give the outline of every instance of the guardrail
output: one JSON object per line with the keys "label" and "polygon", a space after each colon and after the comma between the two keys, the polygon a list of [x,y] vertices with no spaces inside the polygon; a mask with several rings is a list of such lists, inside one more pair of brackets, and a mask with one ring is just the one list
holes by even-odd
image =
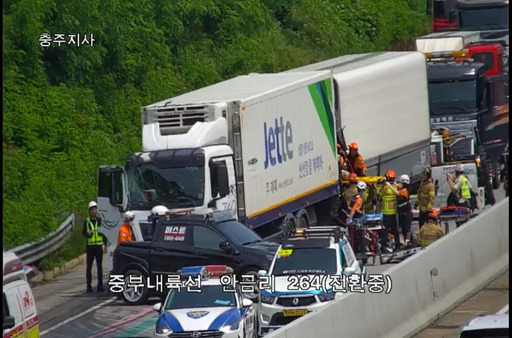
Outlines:
{"label": "guardrail", "polygon": [[8,251],[14,252],[21,260],[25,264],[31,264],[43,258],[61,247],[73,230],[75,223],[75,214],[71,213],[57,230],[47,235],[37,242],[28,243],[9,250]]}
{"label": "guardrail", "polygon": [[[380,293],[345,293],[318,311],[307,315],[269,334],[268,338],[337,337],[342,333],[344,337],[411,337],[462,302],[468,296],[480,289],[509,268],[509,197],[484,212],[405,261],[392,267],[385,272],[392,281],[392,290],[390,294]],[[370,318],[369,322],[361,318]]]}

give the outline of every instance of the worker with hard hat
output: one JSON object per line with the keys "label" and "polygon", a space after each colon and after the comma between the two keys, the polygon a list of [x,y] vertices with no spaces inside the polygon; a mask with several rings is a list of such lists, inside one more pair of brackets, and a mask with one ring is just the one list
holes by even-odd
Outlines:
{"label": "worker with hard hat", "polygon": [[102,263],[103,255],[106,251],[106,237],[101,231],[102,227],[101,220],[98,216],[97,204],[95,201],[91,201],[88,206],[89,212],[89,217],[84,221],[82,235],[87,239],[86,248],[86,279],[87,293],[93,292],[92,285],[92,275],[91,273],[93,262],[96,261],[97,273],[97,278],[98,282],[97,287],[98,292],[104,292],[103,283],[103,272]]}
{"label": "worker with hard hat", "polygon": [[384,252],[391,250],[387,247],[388,231],[394,236],[395,246],[396,250],[400,249],[400,239],[398,231],[397,218],[397,200],[398,186],[395,181],[396,179],[396,175],[394,171],[390,170],[385,173],[385,181],[384,186],[379,189],[379,194],[381,197],[381,212],[383,216],[383,222],[385,229],[381,232],[380,241]]}
{"label": "worker with hard hat", "polygon": [[350,172],[355,174],[360,177],[362,177],[366,175],[367,166],[363,158],[359,153],[359,148],[357,143],[353,142],[349,144],[349,153],[347,156],[347,167]]}
{"label": "worker with hard hat", "polygon": [[471,207],[471,195],[472,187],[468,179],[464,174],[465,168],[463,164],[458,164],[455,168],[455,178],[447,172],[447,181],[451,189],[452,193],[456,195],[456,203],[458,206]]}
{"label": "worker with hard hat", "polygon": [[[357,193],[354,198],[349,207],[350,213],[346,221],[346,224],[349,225],[350,221],[353,219],[361,218],[363,215],[363,195],[367,188],[366,182],[358,182],[357,185]],[[365,237],[363,232],[361,229],[357,230],[354,226],[350,227],[351,236],[354,242],[354,246],[355,252],[361,254],[365,253],[366,249]]]}
{"label": "worker with hard hat", "polygon": [[404,239],[405,244],[408,245],[412,239],[412,234],[411,230],[413,217],[412,208],[410,200],[410,190],[409,192],[410,179],[408,175],[404,174],[400,176],[398,188],[398,203],[397,207],[398,217],[398,222],[401,228]]}
{"label": "worker with hard hat", "polygon": [[432,181],[432,173],[430,167],[424,167],[422,171],[422,178],[415,203],[415,209],[419,209],[419,224],[420,230],[427,220],[427,216],[432,208],[435,201],[435,187]]}
{"label": "worker with hard hat", "polygon": [[135,216],[132,211],[126,211],[124,214],[124,221],[119,231],[117,245],[118,247],[121,242],[130,242],[134,240],[133,229],[133,223]]}
{"label": "worker with hard hat", "polygon": [[444,232],[438,223],[439,217],[439,213],[436,209],[432,209],[427,215],[427,222],[420,230],[418,237],[418,245],[424,248],[436,241],[444,236]]}

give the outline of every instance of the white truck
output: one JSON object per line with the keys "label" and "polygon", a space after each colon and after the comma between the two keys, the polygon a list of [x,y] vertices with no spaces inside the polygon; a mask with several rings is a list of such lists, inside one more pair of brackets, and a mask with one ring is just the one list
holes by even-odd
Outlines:
{"label": "white truck", "polygon": [[332,70],[334,79],[336,124],[338,140],[344,145],[351,142],[356,142],[368,166],[367,176],[383,176],[387,170],[394,170],[397,175],[406,174],[410,175],[413,192],[418,186],[421,179],[421,167],[429,165],[429,147],[431,135],[429,123],[429,111],[426,64],[424,55],[419,52],[381,52],[375,53],[348,55],[287,71],[284,73],[317,70]]}
{"label": "white truck", "polygon": [[253,74],[241,76],[150,105],[142,107],[142,152],[129,155],[124,166],[101,166],[99,170],[98,209],[108,241],[109,254],[115,249],[123,211],[130,210],[135,214],[134,233],[136,241],[148,240],[151,235],[151,225],[147,220],[153,206],[163,205],[171,211],[202,214],[216,210],[224,210],[265,237],[278,232],[282,225],[293,223],[297,226],[314,225],[319,215],[328,215],[331,201],[339,190],[339,176],[334,121],[332,75],[331,71],[283,74]]}

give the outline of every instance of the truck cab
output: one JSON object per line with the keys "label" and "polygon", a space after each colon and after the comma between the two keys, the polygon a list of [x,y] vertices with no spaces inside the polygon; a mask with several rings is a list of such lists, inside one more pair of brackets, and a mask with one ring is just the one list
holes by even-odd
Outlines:
{"label": "truck cab", "polygon": [[456,8],[457,4],[457,0],[433,0],[433,32],[439,32],[449,30],[453,30],[457,28],[457,24],[456,17],[450,15],[450,12]]}
{"label": "truck cab", "polygon": [[509,0],[458,0],[456,11],[457,25],[457,29],[461,31],[493,31],[499,35],[508,35],[509,23]]}
{"label": "truck cab", "polygon": [[485,75],[486,68],[484,64],[466,60],[451,61],[443,60],[430,60],[427,67],[429,95],[430,115],[431,125],[435,124],[436,128],[442,127],[443,124],[456,122],[473,123],[476,129],[476,135],[482,147],[482,160],[489,165],[492,183],[496,189],[499,184],[498,177],[499,167],[498,163],[508,143],[509,132],[508,127],[508,76],[497,76],[489,78]]}

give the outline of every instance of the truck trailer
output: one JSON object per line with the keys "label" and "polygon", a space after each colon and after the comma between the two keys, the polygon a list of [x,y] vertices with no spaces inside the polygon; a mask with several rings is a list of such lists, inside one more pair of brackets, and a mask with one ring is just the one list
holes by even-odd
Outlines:
{"label": "truck trailer", "polygon": [[134,233],[136,241],[151,240],[152,224],[147,220],[153,207],[163,205],[173,212],[204,214],[219,210],[230,212],[238,220],[264,237],[277,233],[285,225],[303,226],[314,225],[320,215],[328,215],[331,201],[339,191],[339,176],[334,117],[332,72],[328,71],[279,74],[252,74],[241,76],[146,106],[141,108],[142,136],[142,151],[128,156],[124,166],[101,166],[99,170],[98,210],[104,224],[110,252],[115,248],[123,211],[130,210],[135,214]]}
{"label": "truck trailer", "polygon": [[374,53],[348,55],[290,70],[284,73],[291,73],[315,70],[333,70],[335,97],[336,128],[338,135],[338,141],[346,149],[347,142],[355,142],[359,145],[360,153],[367,162],[367,176],[383,176],[387,170],[395,170],[397,175],[408,174],[411,178],[411,190],[415,191],[419,186],[421,178],[421,167],[429,165],[429,154],[430,134],[426,66],[426,62],[423,54],[419,52],[380,52]]}

